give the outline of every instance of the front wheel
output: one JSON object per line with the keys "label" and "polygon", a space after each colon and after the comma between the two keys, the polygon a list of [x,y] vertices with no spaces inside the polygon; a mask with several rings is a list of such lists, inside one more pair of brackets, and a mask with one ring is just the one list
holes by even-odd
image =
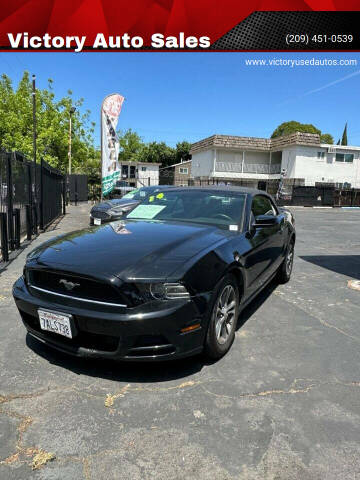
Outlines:
{"label": "front wheel", "polygon": [[288,282],[290,279],[292,271],[293,266],[294,254],[294,241],[291,241],[288,246],[287,249],[285,257],[277,273],[277,279],[280,284],[284,284]]}
{"label": "front wheel", "polygon": [[230,348],[234,339],[236,326],[239,313],[239,292],[236,280],[233,275],[226,275],[220,282],[215,290],[210,315],[209,325],[205,342],[205,352],[207,356],[213,359],[218,359],[225,355]]}

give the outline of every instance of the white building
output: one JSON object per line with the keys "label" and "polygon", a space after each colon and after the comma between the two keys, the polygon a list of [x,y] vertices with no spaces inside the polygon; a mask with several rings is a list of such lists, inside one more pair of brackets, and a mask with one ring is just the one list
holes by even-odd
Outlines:
{"label": "white building", "polygon": [[207,178],[241,183],[250,186],[263,188],[264,181],[267,185],[271,180],[278,181],[283,170],[286,179],[296,179],[298,185],[313,186],[319,183],[330,183],[339,186],[351,184],[347,186],[360,188],[360,146],[344,146],[321,144],[319,135],[298,132],[290,135],[273,139],[217,135],[209,137],[193,144],[191,149],[192,159],[191,177],[195,178]]}
{"label": "white building", "polygon": [[142,162],[138,162],[125,161],[121,162],[120,161],[121,175],[122,180],[126,181],[130,184],[128,185],[138,188],[145,186],[155,186],[159,184],[159,167],[162,163]]}

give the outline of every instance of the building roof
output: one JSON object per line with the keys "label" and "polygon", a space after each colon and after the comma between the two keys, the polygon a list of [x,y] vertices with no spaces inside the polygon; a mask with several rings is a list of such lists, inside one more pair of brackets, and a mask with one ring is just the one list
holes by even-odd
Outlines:
{"label": "building roof", "polygon": [[323,148],[333,148],[337,150],[335,151],[345,151],[349,150],[360,151],[360,146],[343,145],[327,144],[321,144],[320,147]]}
{"label": "building roof", "polygon": [[188,164],[192,162],[192,160],[189,160],[185,161],[174,164],[164,167],[161,168],[160,170],[161,170],[174,167],[181,165]]}
{"label": "building roof", "polygon": [[161,165],[161,163],[151,162],[132,161],[131,161],[119,161],[119,164],[122,165],[153,165],[157,166]]}
{"label": "building roof", "polygon": [[300,132],[296,132],[289,135],[273,138],[243,137],[239,136],[219,135],[217,134],[194,143],[191,147],[191,153],[212,148],[223,148],[233,150],[242,150],[244,149],[258,151],[276,151],[288,146],[295,145],[320,146],[320,136],[317,134],[313,134]]}

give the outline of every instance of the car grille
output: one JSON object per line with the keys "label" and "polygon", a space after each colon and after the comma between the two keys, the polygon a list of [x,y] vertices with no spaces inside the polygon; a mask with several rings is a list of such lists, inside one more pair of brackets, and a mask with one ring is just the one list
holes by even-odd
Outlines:
{"label": "car grille", "polygon": [[70,339],[52,332],[41,330],[39,319],[25,312],[20,310],[20,313],[25,324],[33,330],[40,333],[50,341],[53,340],[57,343],[61,343],[65,346],[76,348],[80,347],[105,352],[115,352],[119,345],[120,338],[117,336],[113,336],[90,332],[80,331],[78,333],[74,338]]}
{"label": "car grille", "polygon": [[[113,286],[100,281],[95,280],[82,276],[76,276],[65,273],[46,270],[28,269],[26,273],[26,280],[30,286],[35,287],[64,296],[82,299],[90,301],[123,305],[127,305],[127,299],[117,288]],[[66,282],[77,284],[70,290],[66,290]]]}
{"label": "car grille", "polygon": [[92,217],[94,218],[98,218],[102,220],[109,219],[111,218],[110,213],[109,215],[106,211],[100,210],[93,210],[91,213]]}

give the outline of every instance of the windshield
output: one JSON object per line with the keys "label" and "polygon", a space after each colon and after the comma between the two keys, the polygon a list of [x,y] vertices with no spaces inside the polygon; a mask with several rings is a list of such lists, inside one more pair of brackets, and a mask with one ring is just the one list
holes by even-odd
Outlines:
{"label": "windshield", "polygon": [[145,198],[147,193],[146,192],[144,189],[134,189],[122,197],[124,199],[125,199],[141,200]]}
{"label": "windshield", "polygon": [[194,190],[190,190],[170,191],[159,191],[149,196],[139,205],[127,215],[127,218],[136,219],[168,220],[201,223],[209,224],[234,230],[241,226],[245,202],[245,195],[240,193],[231,192]]}

